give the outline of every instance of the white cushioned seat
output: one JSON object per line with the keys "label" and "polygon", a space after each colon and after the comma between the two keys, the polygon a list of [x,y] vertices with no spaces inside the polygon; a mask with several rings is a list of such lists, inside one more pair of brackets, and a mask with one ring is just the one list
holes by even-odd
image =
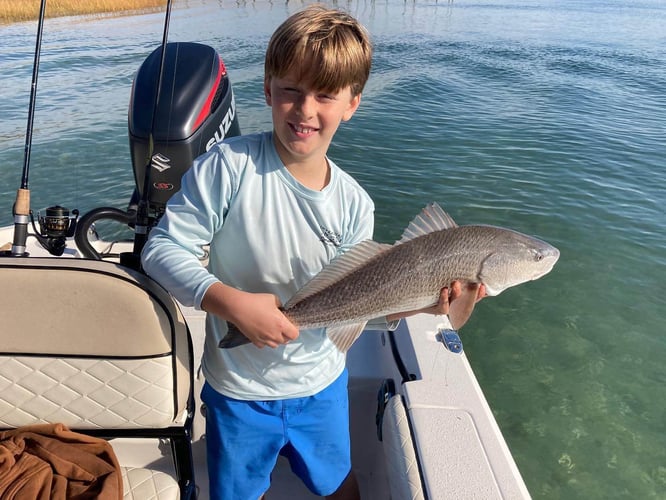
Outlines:
{"label": "white cushioned seat", "polygon": [[382,438],[387,465],[387,471],[392,500],[424,500],[423,488],[420,476],[418,463],[409,425],[408,417],[400,395],[394,395],[388,401],[384,411],[382,425]]}
{"label": "white cushioned seat", "polygon": [[0,306],[0,430],[42,423],[62,423],[72,430],[106,438],[125,437],[149,437],[169,440],[180,477],[174,478],[162,472],[130,467],[122,478],[128,489],[124,498],[139,499],[193,497],[195,490],[190,441],[192,410],[192,347],[188,329],[176,302],[163,288],[143,274],[109,262],[61,258],[4,258],[0,259],[0,289],[4,291]]}
{"label": "white cushioned seat", "polygon": [[180,492],[178,484],[173,477],[163,472],[144,468],[128,467],[121,467],[124,493],[123,500],[176,500],[180,498]]}

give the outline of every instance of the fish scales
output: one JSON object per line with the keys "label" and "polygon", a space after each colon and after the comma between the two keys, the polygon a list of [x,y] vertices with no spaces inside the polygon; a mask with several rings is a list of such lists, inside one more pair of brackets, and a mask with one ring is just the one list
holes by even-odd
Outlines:
{"label": "fish scales", "polygon": [[490,250],[502,237],[502,230],[486,226],[462,226],[456,228],[430,233],[392,247],[337,282],[285,310],[285,314],[302,328],[313,328],[333,323],[350,324],[379,317],[393,312],[419,309],[437,303],[441,289],[453,281],[478,282],[481,262]]}

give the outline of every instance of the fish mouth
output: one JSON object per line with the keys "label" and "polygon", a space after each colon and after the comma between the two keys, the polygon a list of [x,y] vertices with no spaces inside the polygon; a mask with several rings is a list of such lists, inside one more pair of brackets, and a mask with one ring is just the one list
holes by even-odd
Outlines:
{"label": "fish mouth", "polygon": [[556,248],[550,245],[540,251],[542,268],[542,272],[533,278],[533,281],[549,273],[553,268],[559,259],[560,255],[560,251]]}
{"label": "fish mouth", "polygon": [[544,253],[544,258],[549,260],[553,262],[552,263],[551,268],[559,259],[560,255],[560,251],[556,247],[550,246]]}

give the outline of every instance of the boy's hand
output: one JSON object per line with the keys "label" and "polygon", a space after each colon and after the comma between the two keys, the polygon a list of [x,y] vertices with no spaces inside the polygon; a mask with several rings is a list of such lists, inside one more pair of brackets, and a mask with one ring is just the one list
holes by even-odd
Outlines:
{"label": "boy's hand", "polygon": [[442,315],[449,314],[449,307],[452,302],[462,296],[463,292],[470,293],[477,292],[473,302],[476,303],[487,295],[485,285],[477,283],[467,283],[467,290],[463,290],[462,285],[460,281],[454,281],[451,284],[450,290],[447,286],[440,291],[440,298],[438,304],[429,308],[427,308],[418,312],[428,313],[436,315]]}
{"label": "boy's hand", "polygon": [[274,348],[297,338],[300,330],[279,310],[280,302],[275,295],[263,293],[252,293],[241,291],[220,283],[216,283],[209,288],[202,301],[202,307],[205,311],[213,313],[234,324],[255,346],[262,348],[266,346]]}
{"label": "boy's hand", "polygon": [[452,302],[462,297],[461,296],[475,293],[471,304],[466,305],[465,309],[465,313],[467,317],[471,314],[474,304],[487,295],[485,285],[476,283],[468,283],[466,290],[463,290],[461,281],[453,281],[450,287],[445,287],[441,289],[438,303],[434,305],[420,310],[408,311],[387,316],[387,320],[391,321],[397,319],[422,313],[437,315],[446,315],[450,313],[450,307]]}

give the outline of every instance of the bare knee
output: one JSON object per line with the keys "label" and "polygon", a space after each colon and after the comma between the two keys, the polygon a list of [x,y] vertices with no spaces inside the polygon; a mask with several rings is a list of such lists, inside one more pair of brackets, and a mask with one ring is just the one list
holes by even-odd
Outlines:
{"label": "bare knee", "polygon": [[325,497],[330,500],[360,500],[360,491],[356,477],[353,471],[351,471],[338,489],[332,494]]}

